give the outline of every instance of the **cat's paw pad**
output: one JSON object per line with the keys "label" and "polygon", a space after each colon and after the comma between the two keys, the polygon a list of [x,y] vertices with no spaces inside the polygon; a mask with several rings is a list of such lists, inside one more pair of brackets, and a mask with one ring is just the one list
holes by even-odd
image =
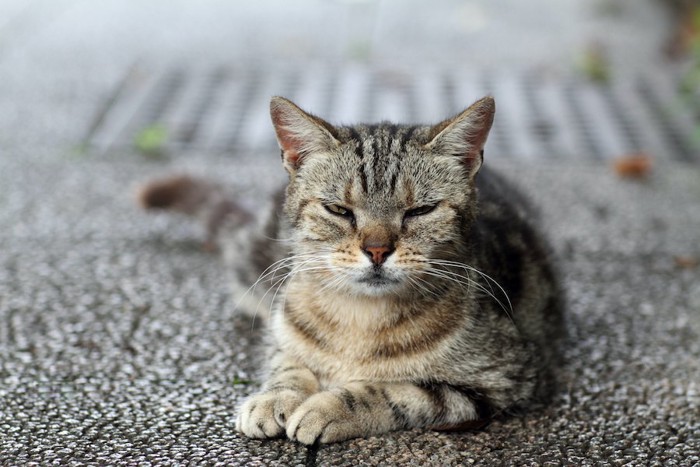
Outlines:
{"label": "cat's paw pad", "polygon": [[358,431],[358,427],[353,415],[338,397],[329,392],[321,392],[312,396],[299,406],[292,415],[287,426],[287,436],[291,439],[307,445],[318,443],[329,443],[347,439],[361,435]]}
{"label": "cat's paw pad", "polygon": [[283,434],[289,418],[298,406],[303,402],[304,398],[300,393],[292,390],[284,390],[277,392],[263,393],[253,396],[243,404],[236,422],[236,430],[252,438],[274,438]]}

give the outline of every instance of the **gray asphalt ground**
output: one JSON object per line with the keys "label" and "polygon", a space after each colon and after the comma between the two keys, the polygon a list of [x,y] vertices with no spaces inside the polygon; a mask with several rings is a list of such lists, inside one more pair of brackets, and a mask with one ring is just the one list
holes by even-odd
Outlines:
{"label": "gray asphalt ground", "polygon": [[[276,154],[235,154],[179,153],[152,159],[131,151],[97,155],[79,146],[98,109],[133,60],[263,61],[354,60],[404,65],[418,58],[447,62],[471,56],[477,64],[548,67],[566,74],[576,45],[616,24],[619,34],[609,36],[614,65],[624,68],[652,66],[664,31],[654,20],[655,6],[634,8],[623,18],[591,20],[580,2],[537,1],[531,10],[504,2],[436,2],[425,8],[418,2],[299,2],[260,2],[274,10],[216,2],[204,6],[181,2],[62,1],[7,1],[0,4],[0,465],[629,465],[690,466],[700,464],[700,268],[693,264],[700,256],[700,167],[658,160],[647,180],[622,180],[609,166],[582,156],[580,161],[512,161],[487,153],[487,162],[519,182],[541,207],[546,228],[558,254],[568,302],[564,363],[556,375],[560,386],[549,406],[524,416],[495,421],[482,431],[451,434],[413,430],[310,449],[283,440],[255,441],[242,438],[233,430],[237,403],[258,388],[259,334],[249,319],[236,315],[221,262],[203,249],[200,227],[180,218],[142,213],[134,205],[133,192],[141,181],[170,172],[192,172],[228,181],[248,204],[255,205],[285,177]],[[435,10],[446,18],[439,38],[410,23],[418,14],[430,21],[432,31],[442,24]],[[537,18],[553,31],[551,36],[538,35]],[[359,26],[372,18],[371,41]]]}

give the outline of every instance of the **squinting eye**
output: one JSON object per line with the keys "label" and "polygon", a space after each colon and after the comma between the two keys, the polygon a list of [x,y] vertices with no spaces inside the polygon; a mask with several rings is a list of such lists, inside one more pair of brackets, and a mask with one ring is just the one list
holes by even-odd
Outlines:
{"label": "squinting eye", "polygon": [[331,213],[340,216],[352,218],[353,214],[351,210],[341,206],[334,204],[328,204],[324,205],[325,209]]}
{"label": "squinting eye", "polygon": [[406,211],[405,216],[406,217],[414,217],[423,215],[427,214],[432,211],[437,207],[437,203],[432,205],[427,205],[416,208]]}

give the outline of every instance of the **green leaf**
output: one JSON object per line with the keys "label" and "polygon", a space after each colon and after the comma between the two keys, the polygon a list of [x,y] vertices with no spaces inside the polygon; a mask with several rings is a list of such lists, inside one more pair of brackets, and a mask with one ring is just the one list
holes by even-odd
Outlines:
{"label": "green leaf", "polygon": [[254,384],[254,381],[252,380],[240,378],[239,376],[235,375],[233,378],[232,384],[235,385],[245,385]]}
{"label": "green leaf", "polygon": [[142,129],[137,133],[134,139],[134,146],[140,153],[146,156],[162,156],[168,139],[168,132],[166,127],[161,124],[153,124]]}
{"label": "green leaf", "polygon": [[580,60],[579,67],[582,73],[592,81],[601,82],[605,82],[609,81],[611,72],[609,62],[603,50],[597,47],[591,47],[585,50]]}

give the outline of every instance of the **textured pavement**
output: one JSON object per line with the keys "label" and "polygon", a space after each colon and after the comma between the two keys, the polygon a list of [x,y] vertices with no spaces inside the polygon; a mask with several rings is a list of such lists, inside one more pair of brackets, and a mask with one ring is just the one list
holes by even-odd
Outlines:
{"label": "textured pavement", "polygon": [[[164,0],[145,2],[63,0],[6,0],[0,6],[0,465],[518,465],[630,465],[689,466],[700,464],[700,208],[700,167],[657,159],[649,180],[620,180],[606,162],[596,162],[583,150],[580,158],[512,160],[487,151],[486,162],[519,182],[541,207],[545,224],[558,255],[568,302],[564,364],[557,374],[559,386],[550,405],[525,416],[496,421],[481,431],[449,434],[412,430],[311,449],[281,440],[260,442],[242,438],[233,430],[237,403],[259,387],[259,333],[248,319],[236,315],[221,261],[203,249],[201,228],[181,218],[143,213],[134,205],[134,188],[149,177],[182,171],[215,177],[232,185],[244,203],[255,207],[284,177],[276,152],[228,154],[184,152],[151,159],[130,150],[98,155],[80,146],[96,114],[133,61],[275,62],[356,60],[403,64],[430,59],[442,66],[469,59],[480,65],[532,65],[563,73],[572,66],[571,49],[608,29],[613,61],[624,69],[650,66],[662,36],[650,3],[619,2],[631,14],[621,19],[590,20],[582,3],[540,0],[532,11],[504,2],[436,2],[446,22],[431,18],[431,35],[409,26],[424,2],[413,2],[404,10],[397,2],[299,2],[297,9],[283,8],[288,2],[267,0],[270,11],[236,9],[231,1],[196,7],[194,2]],[[356,26],[366,17],[376,18],[370,34]],[[548,11],[542,27],[536,11]],[[250,25],[266,25],[259,35]],[[332,16],[338,23],[320,21]]]}

